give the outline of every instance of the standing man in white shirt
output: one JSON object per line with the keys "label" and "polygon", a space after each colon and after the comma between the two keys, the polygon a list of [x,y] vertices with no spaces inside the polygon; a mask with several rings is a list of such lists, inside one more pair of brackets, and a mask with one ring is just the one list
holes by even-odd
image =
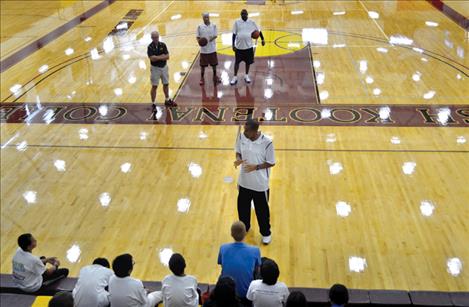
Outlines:
{"label": "standing man in white shirt", "polygon": [[[65,268],[59,268],[60,262],[56,257],[52,257],[48,258],[44,257],[39,258],[39,257],[32,255],[32,250],[37,247],[37,241],[30,233],[26,233],[19,236],[17,241],[19,246],[12,260],[13,270],[13,279],[15,284],[22,290],[30,293],[38,291],[43,285],[46,286],[52,283],[68,276],[69,270]],[[53,266],[47,268],[46,266],[47,262]]]}
{"label": "standing man in white shirt", "polygon": [[165,307],[195,307],[199,306],[199,295],[197,291],[197,281],[195,277],[190,275],[185,275],[185,269],[186,265],[185,260],[181,254],[175,253],[171,257],[168,264],[170,269],[173,274],[171,275],[167,275],[162,281],[162,289],[163,303]]}
{"label": "standing man in white shirt", "polygon": [[135,262],[130,254],[124,254],[116,257],[112,263],[112,267],[115,275],[110,278],[109,284],[110,302],[112,307],[154,307],[162,301],[161,291],[152,292],[147,294],[142,282],[140,280],[130,277]]}
{"label": "standing man in white shirt", "polygon": [[237,139],[235,151],[236,151],[236,160],[234,164],[235,167],[242,165],[239,175],[238,182],[238,186],[239,192],[237,201],[238,213],[239,218],[246,226],[246,230],[250,229],[251,201],[253,201],[263,243],[268,245],[271,241],[269,199],[269,184],[270,170],[275,164],[274,150],[272,140],[264,135],[259,130],[259,123],[255,120],[249,118],[244,127],[244,133],[240,133]]}
{"label": "standing man in white shirt", "polygon": [[215,24],[211,23],[210,20],[209,13],[203,13],[202,15],[204,23],[198,26],[197,31],[197,38],[198,42],[201,38],[207,39],[207,45],[200,47],[200,55],[201,77],[200,84],[201,86],[205,84],[204,76],[206,67],[211,66],[213,71],[213,81],[216,85],[221,82],[220,78],[217,75],[217,70],[216,70],[218,63],[216,48],[217,28]]}
{"label": "standing man in white shirt", "polygon": [[78,280],[73,290],[73,294],[75,305],[75,307],[105,307],[109,306],[109,294],[107,290],[110,278],[114,275],[113,271],[110,269],[110,265],[108,260],[104,258],[98,258],[94,260],[92,265],[87,265],[80,270]]}
{"label": "standing man in white shirt", "polygon": [[251,35],[255,31],[259,31],[259,35],[261,39],[262,46],[266,45],[265,44],[264,36],[256,24],[253,20],[248,19],[248,13],[246,9],[241,10],[241,19],[236,20],[233,26],[232,47],[235,53],[235,57],[234,76],[229,84],[234,85],[237,83],[237,76],[239,68],[239,64],[244,61],[246,66],[246,73],[244,78],[245,82],[249,84],[251,80],[249,76],[249,71],[250,65],[254,63],[254,51],[252,39]]}

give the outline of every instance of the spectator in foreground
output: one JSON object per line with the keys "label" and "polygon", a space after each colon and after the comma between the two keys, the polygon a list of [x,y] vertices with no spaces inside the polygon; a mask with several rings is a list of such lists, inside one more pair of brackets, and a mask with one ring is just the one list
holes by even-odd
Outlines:
{"label": "spectator in foreground", "polygon": [[63,291],[55,294],[48,304],[48,307],[74,307],[74,299],[72,293],[67,291]]}
{"label": "spectator in foreground", "polygon": [[[59,268],[61,262],[55,257],[48,258],[44,257],[37,257],[32,254],[33,249],[37,247],[37,241],[30,233],[26,233],[19,236],[17,240],[19,246],[12,260],[13,270],[13,279],[15,284],[22,290],[30,293],[38,291],[42,286],[46,286],[68,276],[69,271],[65,268]],[[45,267],[48,262],[51,266],[49,268]]]}
{"label": "spectator in foreground", "polygon": [[185,260],[181,254],[176,253],[171,256],[169,263],[169,268],[173,274],[165,277],[162,282],[162,292],[163,302],[165,307],[195,307],[199,305],[199,296],[197,290],[197,281],[195,277],[190,275],[185,275],[185,269],[186,265]]}
{"label": "spectator in foreground", "polygon": [[218,258],[218,264],[222,266],[221,277],[228,276],[234,279],[236,286],[236,292],[241,301],[245,305],[250,306],[251,302],[246,297],[247,291],[255,273],[258,269],[261,263],[260,252],[259,248],[245,244],[243,241],[246,235],[246,229],[244,223],[239,220],[231,225],[231,234],[235,242],[224,244],[220,247]]}
{"label": "spectator in foreground", "polygon": [[345,286],[341,284],[335,284],[330,288],[329,292],[329,296],[330,302],[332,307],[342,307],[346,305],[348,303],[349,299],[348,289]]}
{"label": "spectator in foreground", "polygon": [[261,279],[252,281],[247,292],[247,299],[253,302],[253,307],[283,307],[287,300],[289,293],[288,288],[285,283],[277,281],[280,274],[278,266],[274,260],[270,259],[265,259],[262,263],[260,271]]}
{"label": "spectator in foreground", "polygon": [[221,277],[218,281],[213,291],[212,292],[208,301],[204,303],[203,307],[242,307],[238,298],[236,294],[236,288],[235,281],[230,277]]}
{"label": "spectator in foreground", "polygon": [[94,260],[92,265],[84,266],[80,271],[78,280],[73,291],[73,295],[75,303],[75,307],[105,307],[109,306],[109,294],[107,290],[110,278],[114,275],[113,271],[110,269],[110,265],[108,260],[104,258],[98,258]]}
{"label": "spectator in foreground", "polygon": [[288,297],[285,307],[307,307],[307,301],[305,296],[302,292],[298,291],[292,291]]}
{"label": "spectator in foreground", "polygon": [[116,257],[112,263],[112,267],[115,275],[110,278],[109,285],[110,303],[112,307],[155,307],[158,303],[162,301],[161,296],[161,291],[156,291],[148,294],[140,280],[130,277],[133,269],[134,262],[132,256],[129,254],[124,254]]}

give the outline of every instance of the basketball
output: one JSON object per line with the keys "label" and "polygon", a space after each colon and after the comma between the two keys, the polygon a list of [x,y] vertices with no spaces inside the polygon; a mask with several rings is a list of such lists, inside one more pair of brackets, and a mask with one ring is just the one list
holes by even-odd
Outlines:
{"label": "basketball", "polygon": [[199,39],[198,42],[199,46],[203,47],[207,45],[208,43],[208,42],[207,38],[203,37]]}
{"label": "basketball", "polygon": [[254,39],[258,39],[260,35],[260,32],[256,30],[252,32],[251,37]]}

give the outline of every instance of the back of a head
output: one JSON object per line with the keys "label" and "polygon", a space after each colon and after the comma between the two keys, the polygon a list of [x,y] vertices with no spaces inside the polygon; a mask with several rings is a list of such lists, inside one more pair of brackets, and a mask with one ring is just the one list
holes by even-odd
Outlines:
{"label": "back of a head", "polygon": [[55,294],[53,298],[49,301],[48,307],[73,307],[74,305],[74,301],[72,293],[67,291],[63,291]]}
{"label": "back of a head", "polygon": [[277,283],[279,275],[280,274],[278,266],[274,260],[270,259],[265,259],[262,263],[260,271],[262,278],[263,283],[264,283],[268,285],[274,285]]}
{"label": "back of a head", "polygon": [[216,306],[220,307],[224,307],[237,306],[238,301],[236,295],[236,288],[235,281],[230,277],[221,277],[218,281],[212,294],[211,299],[215,302]]}
{"label": "back of a head", "polygon": [[176,253],[171,256],[171,257],[168,264],[171,271],[174,275],[179,276],[183,276],[186,265],[185,260],[181,254],[177,253]]}
{"label": "back of a head", "polygon": [[93,262],[93,264],[95,264],[103,266],[103,267],[110,268],[110,264],[108,260],[105,258],[96,258]]}
{"label": "back of a head", "polygon": [[231,234],[234,240],[238,242],[239,242],[243,241],[246,235],[246,227],[244,223],[240,221],[236,221],[238,222],[234,222],[231,227]]}
{"label": "back of a head", "polygon": [[130,272],[133,268],[133,260],[131,255],[129,254],[123,254],[118,256],[113,260],[112,264],[112,268],[116,276],[121,278],[126,277],[130,275]]}
{"label": "back of a head", "polygon": [[26,251],[31,244],[32,242],[32,234],[28,233],[26,233],[21,235],[17,238],[18,245],[23,251]]}
{"label": "back of a head", "polygon": [[302,292],[298,291],[292,291],[289,295],[286,303],[286,307],[306,307],[307,305],[307,301],[305,296]]}
{"label": "back of a head", "polygon": [[347,288],[344,285],[340,284],[335,284],[330,288],[329,293],[329,298],[331,302],[332,303],[338,305],[343,305],[347,304],[349,300],[349,296]]}

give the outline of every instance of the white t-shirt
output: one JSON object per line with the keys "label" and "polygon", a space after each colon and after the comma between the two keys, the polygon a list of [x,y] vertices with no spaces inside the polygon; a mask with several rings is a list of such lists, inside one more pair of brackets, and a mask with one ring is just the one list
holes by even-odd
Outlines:
{"label": "white t-shirt", "polygon": [[97,264],[94,264],[83,267],[80,271],[77,283],[73,290],[74,304],[75,307],[105,307],[109,305],[109,294],[104,288],[109,285],[109,279],[115,274],[110,269]]}
{"label": "white t-shirt", "polygon": [[210,37],[213,36],[217,36],[217,28],[215,24],[211,23],[208,25],[204,24],[199,25],[197,29],[197,37],[203,37],[207,38],[208,42],[207,46],[200,47],[200,53],[204,54],[208,54],[216,52],[216,38],[212,41],[210,41]]}
{"label": "white t-shirt", "polygon": [[[270,164],[275,164],[274,150],[272,140],[264,135],[262,134],[254,142],[245,137],[244,133],[241,133],[237,140],[235,149],[237,153],[240,153],[243,160],[246,160],[246,164],[256,164],[254,165],[262,164],[266,162]],[[268,191],[269,185],[270,168],[265,169],[255,170],[249,173],[245,173],[242,165],[240,165],[240,171],[238,181],[238,185],[244,188],[260,192]]]}
{"label": "white t-shirt", "polygon": [[197,281],[195,277],[188,275],[182,277],[173,275],[168,275],[163,279],[162,284],[162,290],[163,302],[165,307],[194,307],[198,306],[199,298],[197,291]]}
{"label": "white t-shirt", "polygon": [[147,294],[142,282],[129,276],[128,277],[120,278],[114,275],[110,278],[109,285],[109,299],[112,307],[154,307],[156,304],[156,302],[152,302],[151,297],[153,293]]}
{"label": "white t-shirt", "polygon": [[22,290],[26,292],[34,292],[40,289],[43,281],[42,275],[46,270],[45,264],[41,261],[39,257],[33,255],[29,252],[25,252],[20,248],[18,248],[12,260],[13,264],[13,279],[15,284]]}
{"label": "white t-shirt", "polygon": [[258,27],[254,21],[250,19],[245,20],[239,19],[234,22],[232,34],[236,34],[235,45],[236,49],[244,50],[252,48],[253,46],[251,35],[255,30],[260,31]]}
{"label": "white t-shirt", "polygon": [[246,298],[253,302],[253,307],[282,307],[284,306],[289,295],[289,291],[287,286],[282,282],[278,282],[274,285],[268,285],[262,282],[262,280],[255,280],[250,283]]}

